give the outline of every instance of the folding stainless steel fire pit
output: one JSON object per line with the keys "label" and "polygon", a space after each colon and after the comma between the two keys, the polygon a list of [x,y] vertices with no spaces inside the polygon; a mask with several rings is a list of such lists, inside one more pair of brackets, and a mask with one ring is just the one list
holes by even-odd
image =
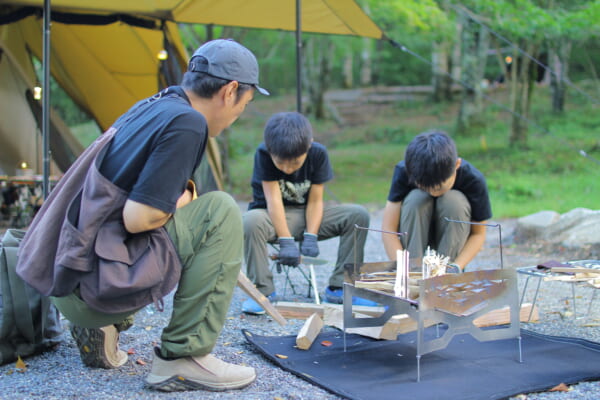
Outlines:
{"label": "folding stainless steel fire pit", "polygon": [[[415,300],[398,297],[382,291],[355,287],[354,283],[363,272],[371,272],[383,263],[367,263],[352,272],[348,270],[344,287],[344,352],[346,348],[345,334],[347,328],[381,326],[393,316],[399,314],[406,314],[417,322],[417,381],[420,381],[420,360],[422,355],[445,348],[454,336],[467,333],[480,341],[488,341],[515,338],[518,343],[518,361],[522,362],[521,342],[519,320],[519,301],[516,272],[512,269],[498,269],[469,272],[458,274],[448,274],[418,281],[419,295]],[[380,317],[358,318],[353,315],[352,296],[368,299],[388,307]],[[492,329],[480,328],[473,323],[475,319],[487,313],[507,306],[510,311],[510,324]],[[436,338],[427,341],[425,337],[425,326],[447,324],[447,331],[440,337],[438,328]]]}

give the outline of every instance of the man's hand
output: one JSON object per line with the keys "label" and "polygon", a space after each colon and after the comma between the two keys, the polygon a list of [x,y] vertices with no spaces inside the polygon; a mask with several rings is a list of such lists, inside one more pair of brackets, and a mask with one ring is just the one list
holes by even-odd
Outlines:
{"label": "man's hand", "polygon": [[319,254],[319,249],[317,240],[319,236],[306,232],[305,231],[303,240],[300,249],[301,253],[306,256],[313,257],[317,257]]}
{"label": "man's hand", "polygon": [[280,249],[279,254],[279,259],[281,263],[285,265],[295,266],[299,265],[300,253],[296,245],[293,237],[279,237],[279,245]]}

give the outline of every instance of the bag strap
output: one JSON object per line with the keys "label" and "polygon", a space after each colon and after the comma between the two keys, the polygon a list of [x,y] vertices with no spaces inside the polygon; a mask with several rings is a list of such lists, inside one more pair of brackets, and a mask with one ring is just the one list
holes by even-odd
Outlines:
{"label": "bag strap", "polygon": [[21,312],[19,310],[30,310],[29,297],[26,288],[25,283],[16,273],[17,258],[18,246],[24,234],[24,231],[9,229],[5,234],[3,241],[3,249],[5,260],[8,287],[10,285],[10,298],[12,309],[14,313],[13,319],[18,329],[25,338],[31,342],[35,342],[35,329],[31,311]]}
{"label": "bag strap", "polygon": [[0,341],[4,341],[10,335],[15,323],[13,310],[12,295],[8,275],[8,271],[6,255],[4,245],[0,242],[0,292],[2,299],[1,310]]}

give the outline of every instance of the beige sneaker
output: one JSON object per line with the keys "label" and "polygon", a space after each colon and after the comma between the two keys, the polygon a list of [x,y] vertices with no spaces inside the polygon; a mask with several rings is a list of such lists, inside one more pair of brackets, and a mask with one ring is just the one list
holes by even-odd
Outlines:
{"label": "beige sneaker", "polygon": [[163,359],[159,353],[159,349],[155,347],[155,353],[150,374],[146,378],[147,385],[153,389],[169,392],[174,391],[197,390],[223,391],[233,389],[240,389],[252,383],[256,377],[254,368],[236,365],[224,362],[210,354],[202,357],[184,357],[171,360]]}
{"label": "beige sneaker", "polygon": [[99,328],[84,328],[71,323],[71,333],[76,342],[79,349],[82,361],[86,366],[107,369],[116,368],[122,365],[127,361],[128,357],[126,353],[118,348],[119,332],[115,326],[111,325]]}

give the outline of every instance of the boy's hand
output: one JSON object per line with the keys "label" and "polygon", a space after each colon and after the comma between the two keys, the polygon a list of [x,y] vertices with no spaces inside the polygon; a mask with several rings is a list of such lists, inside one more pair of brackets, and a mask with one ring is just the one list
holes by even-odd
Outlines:
{"label": "boy's hand", "polygon": [[296,266],[299,264],[300,257],[300,253],[296,245],[293,237],[280,237],[279,240],[279,245],[280,249],[279,254],[279,259],[281,263],[285,265]]}
{"label": "boy's hand", "polygon": [[301,245],[300,250],[303,255],[311,257],[317,257],[319,254],[319,249],[317,240],[318,236],[317,235],[305,232],[304,234],[304,238]]}

